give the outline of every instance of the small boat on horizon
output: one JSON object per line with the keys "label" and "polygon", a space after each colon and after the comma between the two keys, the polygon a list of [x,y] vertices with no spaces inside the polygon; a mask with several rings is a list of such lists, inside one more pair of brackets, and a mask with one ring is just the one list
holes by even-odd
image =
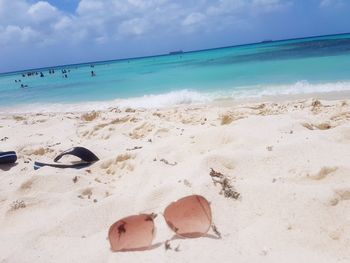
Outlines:
{"label": "small boat on horizon", "polygon": [[265,40],[264,40],[259,43],[266,43],[273,42],[273,40],[269,39]]}
{"label": "small boat on horizon", "polygon": [[169,52],[169,55],[173,55],[185,53],[181,50],[176,50],[178,51],[173,51]]}

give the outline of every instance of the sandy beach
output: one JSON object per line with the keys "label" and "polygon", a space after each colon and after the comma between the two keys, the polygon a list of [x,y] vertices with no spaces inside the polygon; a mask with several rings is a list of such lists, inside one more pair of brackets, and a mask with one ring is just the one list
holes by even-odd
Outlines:
{"label": "sandy beach", "polygon": [[[350,100],[318,100],[309,98],[290,101],[248,103],[222,106],[209,104],[200,106],[190,105],[159,109],[111,109],[97,112],[0,114],[0,151],[16,150],[19,159],[14,167],[0,166],[0,262],[214,262],[350,262]],[[211,236],[194,239],[180,239],[168,228],[161,214],[170,202],[190,194],[201,194],[211,202],[213,220],[222,237],[218,239]],[[160,214],[155,221],[157,232],[154,243],[170,240],[170,250],[163,245],[147,251],[112,253],[107,237],[110,225],[124,216],[152,212]],[[101,160],[89,167],[79,170],[44,167],[36,171],[32,168],[34,161],[53,162],[54,156],[73,146],[83,146],[93,151]],[[230,189],[235,195],[227,195],[220,183],[213,183],[211,168],[229,180]],[[61,162],[75,161],[69,157],[64,157]]]}

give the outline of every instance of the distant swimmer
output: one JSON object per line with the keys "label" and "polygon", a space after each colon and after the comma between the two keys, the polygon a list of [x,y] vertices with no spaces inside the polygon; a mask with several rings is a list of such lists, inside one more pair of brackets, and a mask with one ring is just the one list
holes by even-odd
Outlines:
{"label": "distant swimmer", "polygon": [[97,76],[95,75],[97,74],[93,71],[91,71],[91,77]]}
{"label": "distant swimmer", "polygon": [[29,86],[27,85],[21,84],[21,88],[27,88]]}
{"label": "distant swimmer", "polygon": [[40,73],[40,77],[44,77],[44,75],[41,71]]}

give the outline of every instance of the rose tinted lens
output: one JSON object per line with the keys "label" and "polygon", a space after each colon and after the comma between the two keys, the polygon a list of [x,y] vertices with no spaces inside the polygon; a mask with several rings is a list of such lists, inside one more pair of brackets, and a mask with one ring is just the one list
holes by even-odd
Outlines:
{"label": "rose tinted lens", "polygon": [[154,223],[152,215],[141,214],[127,217],[120,220],[116,222],[110,227],[109,232],[109,239],[112,251],[123,251],[142,250],[147,249],[151,246],[154,235]]}
{"label": "rose tinted lens", "polygon": [[212,218],[210,206],[208,201],[204,197],[196,195],[192,195],[183,198],[171,204],[165,209],[164,214],[165,219],[170,228],[176,233],[181,236],[193,238],[202,236],[207,233],[211,225]]}

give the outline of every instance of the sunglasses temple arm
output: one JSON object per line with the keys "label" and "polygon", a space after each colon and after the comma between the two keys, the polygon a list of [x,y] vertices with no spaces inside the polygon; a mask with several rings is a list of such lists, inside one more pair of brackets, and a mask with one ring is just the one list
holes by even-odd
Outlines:
{"label": "sunglasses temple arm", "polygon": [[211,227],[213,231],[220,240],[222,238],[221,234],[218,229],[214,223],[212,223]]}

